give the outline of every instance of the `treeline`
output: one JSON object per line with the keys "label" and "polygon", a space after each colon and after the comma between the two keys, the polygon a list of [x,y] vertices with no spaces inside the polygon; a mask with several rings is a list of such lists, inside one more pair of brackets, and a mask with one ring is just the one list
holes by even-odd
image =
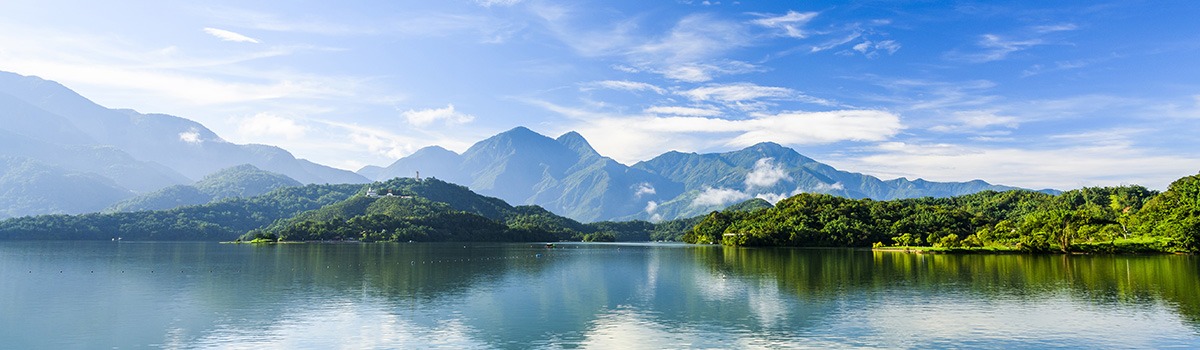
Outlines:
{"label": "treeline", "polygon": [[715,212],[706,216],[682,238],[685,242],[751,246],[866,247],[875,245],[896,246],[926,246],[946,248],[988,248],[1040,252],[1200,252],[1200,175],[1178,179],[1162,194],[1140,186],[1096,187],[1073,190],[1055,196],[1031,191],[986,192],[951,198],[926,198],[886,201],[858,200],[819,194],[802,194],[781,201],[773,208],[750,211]]}
{"label": "treeline", "polygon": [[276,221],[342,201],[359,191],[362,185],[308,185],[308,186],[280,188],[259,196],[248,198],[233,198],[207,204],[183,207],[169,210],[75,215],[48,215],[24,217],[0,221],[0,239],[13,240],[110,240],[118,237],[125,240],[232,240],[250,230],[268,225]]}
{"label": "treeline", "polygon": [[398,178],[370,186],[393,195],[374,198],[358,196],[295,216],[249,232],[238,239],[245,241],[264,240],[287,241],[393,241],[397,242],[496,241],[646,241],[656,237],[680,238],[690,225],[676,224],[658,225],[643,221],[582,223],[552,213],[538,206],[511,206],[499,199],[479,195],[464,187],[435,179],[417,180],[406,178]]}

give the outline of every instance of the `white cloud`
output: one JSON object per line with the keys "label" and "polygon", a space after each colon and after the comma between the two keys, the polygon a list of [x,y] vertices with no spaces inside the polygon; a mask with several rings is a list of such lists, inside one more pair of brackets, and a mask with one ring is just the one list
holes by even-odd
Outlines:
{"label": "white cloud", "polygon": [[853,41],[858,38],[862,36],[862,32],[854,32],[844,36],[828,40],[820,44],[813,46],[810,50],[812,53],[819,52],[835,48],[843,45]]}
{"label": "white cloud", "polygon": [[693,151],[744,147],[763,142],[774,142],[791,145],[806,144],[825,144],[843,141],[886,141],[904,129],[898,116],[889,112],[872,110],[839,110],[819,112],[791,111],[774,114],[762,113],[752,114],[749,119],[732,120],[713,117],[634,115],[616,115],[584,109],[561,106],[543,101],[527,101],[573,119],[576,123],[567,128],[592,136],[592,144],[600,152],[621,162],[633,162],[644,160],[670,150]]}
{"label": "white cloud", "polygon": [[[1053,188],[1064,190],[1088,186],[1113,186],[1123,184],[1138,184],[1163,190],[1171,181],[1183,176],[1195,174],[1200,158],[1190,155],[1181,155],[1136,148],[1130,140],[1135,134],[1119,133],[1093,133],[1077,135],[1062,135],[1050,138],[1052,143],[1047,145],[1026,145],[1030,148],[998,147],[936,143],[915,143],[889,142],[878,144],[873,154],[831,165],[841,168],[856,169],[883,177],[922,177],[935,181],[965,181],[973,179],[985,179],[992,183],[1036,189]],[[936,174],[937,178],[930,178],[930,174]]]}
{"label": "white cloud", "polygon": [[779,29],[782,35],[795,38],[803,38],[807,37],[809,33],[802,28],[819,14],[816,12],[804,12],[788,11],[785,15],[763,18],[751,21],[753,23],[765,27]]}
{"label": "white cloud", "polygon": [[308,128],[298,124],[295,120],[264,112],[241,120],[238,124],[238,133],[250,136],[278,136],[290,139],[296,139],[304,137],[306,135]]}
{"label": "white cloud", "polygon": [[1035,26],[1032,28],[1035,32],[1042,33],[1046,33],[1064,31],[1072,31],[1078,29],[1078,25],[1071,23],[1060,23],[1062,24],[1045,25]]}
{"label": "white cloud", "polygon": [[763,188],[773,186],[781,181],[787,180],[791,180],[791,178],[783,167],[773,161],[773,158],[768,157],[757,160],[754,167],[746,176],[744,182],[748,190],[755,188]]}
{"label": "white cloud", "polygon": [[821,182],[823,183],[818,183],[814,186],[813,191],[818,192],[837,191],[844,190],[844,184],[840,182],[836,182],[832,184],[828,184]]}
{"label": "white cloud", "polygon": [[634,193],[636,198],[640,198],[644,195],[651,195],[656,194],[656,190],[651,184],[643,182],[636,185],[634,189]]}
{"label": "white cloud", "polygon": [[710,206],[724,206],[749,199],[750,195],[738,190],[725,188],[716,188],[706,187],[693,201],[691,205],[695,207]]}
{"label": "white cloud", "polygon": [[442,121],[447,125],[458,125],[468,123],[474,120],[474,116],[456,111],[454,105],[450,104],[447,107],[434,109],[410,110],[403,112],[402,115],[410,124],[420,127],[428,125],[438,121]]}
{"label": "white cloud", "polygon": [[881,52],[885,52],[889,55],[895,54],[902,46],[894,40],[885,40],[877,42],[874,42],[867,40],[853,46],[852,50],[856,51],[869,58],[876,58]]}
{"label": "white cloud", "polygon": [[735,48],[749,45],[750,37],[743,26],[739,24],[719,19],[709,15],[697,14],[684,17],[678,22],[667,35],[657,39],[647,41],[633,48],[634,57],[643,63],[650,62],[655,59],[660,59],[668,65],[698,62],[702,62]]}
{"label": "white cloud", "polygon": [[991,128],[1000,127],[1012,129],[1017,127],[1019,124],[1017,117],[999,115],[997,110],[972,110],[964,111],[954,112],[952,118],[955,123],[938,125],[929,129],[932,131],[948,133],[953,132],[973,132]]}
{"label": "white cloud", "polygon": [[475,0],[476,3],[480,5],[485,7],[500,6],[513,6],[523,1],[521,0]]}
{"label": "white cloud", "polygon": [[197,130],[194,129],[184,132],[178,134],[180,141],[187,143],[194,144],[198,144],[202,142],[200,135]]}
{"label": "white cloud", "polygon": [[597,87],[615,90],[634,91],[651,91],[659,94],[663,94],[666,92],[663,88],[650,84],[642,82],[610,80],[600,81],[589,84],[586,86],[593,87]]}
{"label": "white cloud", "polygon": [[214,28],[203,28],[203,31],[224,41],[238,42],[253,43],[257,44],[261,42],[256,39],[234,32],[226,30]]}
{"label": "white cloud", "polygon": [[735,74],[739,74],[762,71],[762,68],[749,63],[738,61],[726,61],[717,63],[712,62],[706,63],[694,63],[673,65],[663,68],[654,68],[649,71],[660,74],[669,79],[683,82],[696,83],[709,81],[718,76]]}
{"label": "white cloud", "polygon": [[721,116],[722,112],[718,110],[706,108],[685,107],[675,106],[652,106],[643,111],[650,114],[665,115],[686,116],[709,117]]}
{"label": "white cloud", "polygon": [[1006,39],[996,34],[984,34],[977,44],[984,50],[982,52],[972,53],[953,52],[947,55],[950,58],[963,60],[976,63],[981,63],[1002,60],[1007,58],[1010,54],[1046,43],[1041,39],[1014,40]]}
{"label": "white cloud", "polygon": [[680,95],[699,101],[709,101],[732,102],[745,101],[761,99],[786,99],[797,95],[797,92],[789,88],[768,86],[762,86],[750,83],[736,83],[732,84],[709,85],[679,92]]}
{"label": "white cloud", "polygon": [[755,199],[756,198],[764,199],[773,204],[777,204],[781,200],[803,193],[801,189],[798,188],[789,193],[760,193],[755,195]]}
{"label": "white cloud", "polygon": [[644,209],[644,211],[648,214],[654,214],[658,207],[658,203],[654,201],[648,201]]}

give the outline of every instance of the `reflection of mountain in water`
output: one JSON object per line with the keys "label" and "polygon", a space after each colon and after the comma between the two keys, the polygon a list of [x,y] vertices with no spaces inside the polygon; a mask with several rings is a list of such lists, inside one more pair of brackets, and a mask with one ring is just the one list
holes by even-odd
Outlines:
{"label": "reflection of mountain in water", "polygon": [[[474,348],[586,347],[614,348],[879,347],[1159,347],[1195,344],[1200,316],[1200,266],[1193,256],[920,255],[837,249],[751,249],[710,246],[561,244],[551,250],[537,244],[315,244],[260,246],[175,243],[136,244],[85,242],[0,244],[0,274],[19,287],[10,302],[0,306],[3,315],[70,314],[71,320],[6,324],[0,336],[13,346],[40,347],[46,339],[14,336],[37,333],[41,326],[64,330],[63,339],[85,339],[99,333],[124,342],[110,345],[187,344],[213,347],[238,346],[393,348],[429,347]],[[89,288],[72,288],[71,282],[86,284]],[[1095,338],[1098,329],[1111,334]]]}

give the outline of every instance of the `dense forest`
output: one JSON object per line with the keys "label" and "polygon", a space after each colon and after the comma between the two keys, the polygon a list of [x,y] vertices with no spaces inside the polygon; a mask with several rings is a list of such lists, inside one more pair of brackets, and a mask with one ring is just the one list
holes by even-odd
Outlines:
{"label": "dense forest", "polygon": [[125,240],[232,240],[250,230],[268,225],[275,221],[342,201],[361,190],[362,185],[312,185],[280,188],[259,196],[248,198],[232,198],[202,205],[188,206],[168,210],[72,215],[48,215],[23,217],[0,221],[0,239],[13,240],[108,240],[118,238]]}
{"label": "dense forest", "polygon": [[499,199],[479,195],[462,186],[435,179],[416,180],[409,178],[398,178],[370,185],[371,197],[364,192],[343,201],[301,214],[246,233],[239,240],[312,241],[341,241],[345,240],[415,242],[462,241],[646,241],[656,236],[674,239],[680,237],[690,225],[673,223],[658,225],[643,221],[582,223],[552,213],[538,206],[512,206]]}
{"label": "dense forest", "polygon": [[1040,252],[1200,252],[1200,174],[1176,180],[1163,194],[1138,186],[1092,187],[1069,191],[1058,195],[1019,190],[1000,192],[986,191],[971,195],[948,198],[926,198],[885,201],[858,200],[819,194],[801,194],[781,201],[775,207],[750,211],[714,212],[706,216],[683,237],[684,241],[694,243],[718,243],[741,246],[862,247],[877,246],[927,246],[937,248],[1003,250]]}
{"label": "dense forest", "polygon": [[0,222],[0,239],[106,240],[118,237],[128,240],[361,241],[435,242],[447,241],[668,241],[745,246],[848,247],[929,247],[940,250],[969,250],[1045,252],[1199,252],[1200,246],[1200,174],[1177,180],[1162,194],[1140,186],[1088,187],[1054,195],[1026,190],[986,191],[966,196],[888,200],[852,199],[822,194],[800,194],[773,204],[756,198],[704,216],[654,223],[642,221],[580,223],[535,206],[512,206],[499,199],[476,194],[465,187],[434,179],[399,178],[369,185],[315,185],[282,188],[252,198],[233,198],[207,204],[157,211],[75,215],[51,215],[17,218]]}

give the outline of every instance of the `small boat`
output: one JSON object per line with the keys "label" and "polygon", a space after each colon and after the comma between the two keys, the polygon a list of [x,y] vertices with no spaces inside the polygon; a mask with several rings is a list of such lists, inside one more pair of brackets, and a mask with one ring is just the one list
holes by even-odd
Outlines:
{"label": "small boat", "polygon": [[547,248],[554,248],[555,246],[555,244],[553,243],[546,243],[545,246]]}

